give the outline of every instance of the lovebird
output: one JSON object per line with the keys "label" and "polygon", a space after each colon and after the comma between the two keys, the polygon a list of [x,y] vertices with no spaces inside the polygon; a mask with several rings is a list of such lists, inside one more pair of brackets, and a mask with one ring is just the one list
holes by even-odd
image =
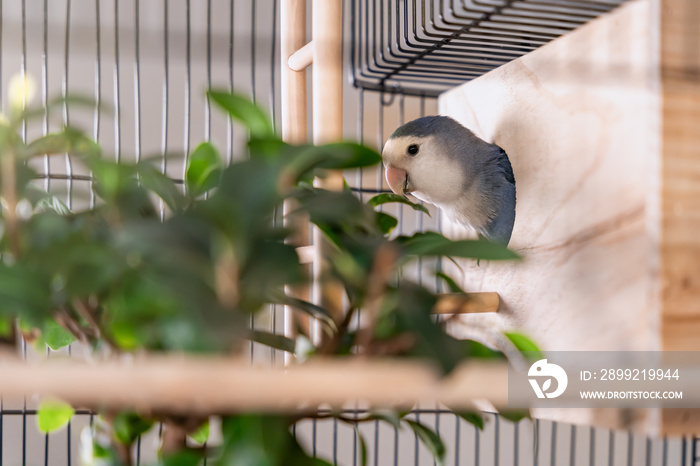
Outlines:
{"label": "lovebird", "polygon": [[425,116],[400,126],[387,141],[382,152],[386,179],[393,193],[404,195],[409,194],[442,210],[451,221],[473,229],[488,240],[505,245],[510,241],[515,219],[516,193],[514,174],[507,154],[501,147],[482,140],[454,119],[444,116]]}

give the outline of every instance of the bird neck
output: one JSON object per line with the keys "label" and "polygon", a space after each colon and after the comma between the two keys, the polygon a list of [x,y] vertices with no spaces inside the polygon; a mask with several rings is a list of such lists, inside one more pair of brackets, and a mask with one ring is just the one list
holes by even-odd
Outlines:
{"label": "bird neck", "polygon": [[493,201],[482,185],[478,180],[474,180],[464,188],[463,193],[456,201],[448,204],[438,205],[452,221],[464,226],[475,229],[479,233],[483,233],[492,220],[497,214],[497,208],[492,201]]}

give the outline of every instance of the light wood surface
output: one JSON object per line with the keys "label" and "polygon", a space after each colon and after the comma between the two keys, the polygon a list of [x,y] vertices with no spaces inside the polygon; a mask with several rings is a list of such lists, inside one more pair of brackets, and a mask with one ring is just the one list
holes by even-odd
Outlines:
{"label": "light wood surface", "polygon": [[658,193],[661,212],[658,249],[660,297],[663,348],[670,350],[700,350],[700,130],[700,25],[700,2],[690,0],[662,0],[660,12],[661,32],[662,139],[660,158],[660,189]]}
{"label": "light wood surface", "polygon": [[56,397],[79,407],[127,407],[138,410],[210,414],[242,410],[287,412],[299,409],[314,409],[321,405],[337,407],[358,402],[371,406],[411,408],[416,402],[442,402],[455,408],[474,408],[473,400],[486,399],[500,408],[507,404],[507,367],[505,363],[469,362],[457,368],[449,377],[441,378],[432,366],[424,363],[401,360],[368,361],[322,360],[285,368],[251,367],[248,362],[222,358],[171,357],[163,358],[150,357],[133,361],[116,361],[88,364],[72,359],[60,360],[54,359],[36,364],[27,364],[15,359],[0,359],[3,376],[0,380],[0,393],[5,400],[38,395]]}
{"label": "light wood surface", "polygon": [[[660,32],[661,119],[662,135],[658,179],[660,188],[657,192],[658,217],[654,220],[659,235],[655,236],[654,261],[657,280],[655,294],[661,326],[660,339],[664,350],[700,351],[700,130],[700,24],[700,2],[693,0],[658,0],[657,9]],[[690,410],[663,410],[661,432],[670,435],[700,433],[700,409]]]}
{"label": "light wood surface", "polygon": [[[281,49],[281,91],[282,135],[284,140],[290,143],[298,144],[307,142],[308,137],[307,118],[307,83],[305,71],[295,71],[289,68],[288,63],[289,57],[306,43],[306,0],[282,0],[280,5],[281,37],[280,45]],[[309,245],[310,232],[308,219],[299,215],[291,216],[290,213],[297,209],[294,200],[286,200],[283,209],[286,224],[292,227],[295,233],[293,242],[299,249]],[[307,315],[285,306],[285,336],[295,336],[297,325],[308,335],[310,331],[310,323]],[[309,286],[301,286],[286,290],[288,294],[308,302],[311,298],[311,291]],[[305,272],[310,273],[308,265]]]}
{"label": "light wood surface", "polygon": [[289,68],[295,71],[302,71],[313,63],[313,46],[314,48],[313,41],[311,41],[296,51],[289,57],[288,64]]}
{"label": "light wood surface", "polygon": [[474,292],[476,293],[454,294],[443,294],[439,296],[438,301],[432,312],[436,314],[462,314],[485,313],[493,313],[498,312],[500,301],[498,293],[494,292]]}
{"label": "light wood surface", "polygon": [[290,56],[305,45],[307,40],[306,34],[306,0],[282,0],[280,4],[281,38],[280,42],[281,66],[281,99],[282,121],[282,135],[284,140],[291,143],[302,143],[307,142],[307,98],[306,75],[305,71],[295,71],[289,68],[288,63]]}
{"label": "light wood surface", "polygon": [[315,258],[316,248],[312,246],[301,246],[296,248],[296,251],[299,257],[300,264],[309,264],[314,262]]}
{"label": "light wood surface", "polygon": [[[638,0],[627,3],[595,21],[477,79],[440,96],[440,113],[452,116],[486,140],[504,148],[510,158],[515,175],[517,194],[516,220],[510,246],[524,257],[523,262],[462,263],[463,285],[467,291],[497,291],[501,298],[500,313],[460,316],[467,323],[489,324],[496,328],[519,328],[547,350],[659,350],[659,318],[651,298],[653,285],[658,278],[654,270],[650,235],[653,219],[649,205],[653,200],[659,143],[659,97],[653,57],[653,41],[650,0]],[[648,413],[630,415],[600,410],[538,410],[536,416],[616,428],[636,427],[649,431]],[[471,235],[463,228],[445,221],[447,233],[455,238]]]}
{"label": "light wood surface", "polygon": [[[342,61],[342,0],[313,0],[312,5],[313,63],[312,69],[313,135],[314,144],[320,144],[339,141],[343,138]],[[317,248],[316,261],[314,265],[314,273],[319,285],[314,288],[315,301],[328,310],[338,322],[342,319],[344,290],[341,284],[332,280],[325,280],[321,283],[320,278],[329,267],[325,259],[332,249],[319,228],[314,228],[314,244]],[[327,189],[339,191],[343,189],[343,179],[342,172],[328,172],[316,182],[317,186]]]}
{"label": "light wood surface", "polygon": [[[342,122],[343,114],[342,87],[343,78],[342,71],[342,0],[312,0],[313,62],[312,72],[313,86],[313,131],[314,143],[319,144],[335,142],[342,138],[343,132]],[[336,176],[333,180],[329,180],[326,184],[335,181]],[[342,190],[342,185],[336,188]]]}

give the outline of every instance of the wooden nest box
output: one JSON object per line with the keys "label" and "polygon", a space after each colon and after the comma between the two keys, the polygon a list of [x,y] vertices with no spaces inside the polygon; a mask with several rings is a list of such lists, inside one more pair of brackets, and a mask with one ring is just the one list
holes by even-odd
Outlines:
{"label": "wooden nest box", "polygon": [[[524,256],[522,263],[463,264],[465,288],[470,291],[497,291],[502,298],[498,317],[504,325],[518,325],[548,350],[700,350],[700,0],[634,0],[537,50],[440,96],[439,113],[452,116],[484,139],[502,146],[510,156],[516,180],[517,196],[516,222],[510,246]],[[698,431],[700,417],[691,411],[664,410],[660,431],[670,433]],[[447,231],[453,236],[465,235],[460,227],[448,224]],[[482,319],[485,315],[469,315],[464,319]]]}

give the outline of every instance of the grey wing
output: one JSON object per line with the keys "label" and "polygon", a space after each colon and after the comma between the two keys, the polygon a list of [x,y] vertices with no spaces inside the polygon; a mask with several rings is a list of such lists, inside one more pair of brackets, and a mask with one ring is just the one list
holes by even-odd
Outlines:
{"label": "grey wing", "polygon": [[503,183],[499,189],[499,196],[501,200],[501,205],[498,213],[485,228],[484,236],[490,240],[505,245],[507,245],[511,237],[515,219],[516,194],[515,181],[511,165],[507,155],[503,149],[500,149],[497,161],[497,165],[504,178]]}

